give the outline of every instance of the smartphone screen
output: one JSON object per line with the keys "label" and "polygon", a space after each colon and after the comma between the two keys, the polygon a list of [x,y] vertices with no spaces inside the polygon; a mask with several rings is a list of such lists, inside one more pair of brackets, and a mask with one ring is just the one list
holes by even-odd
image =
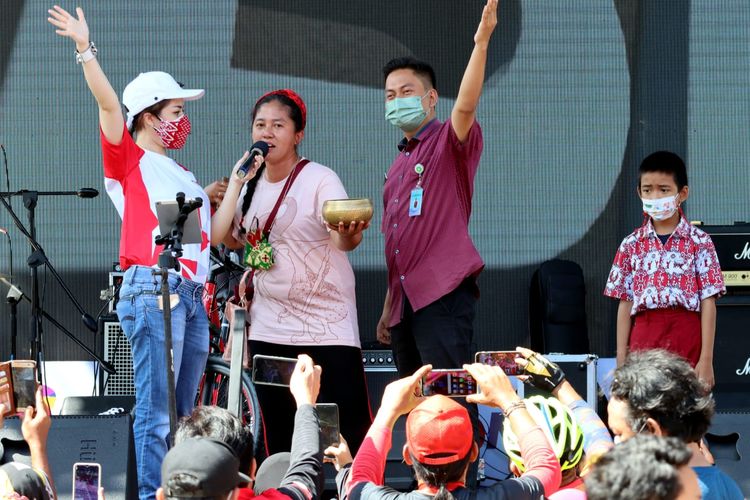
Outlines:
{"label": "smartphone screen", "polygon": [[430,396],[439,394],[450,397],[463,397],[470,394],[477,394],[476,382],[466,370],[433,370],[422,378],[422,396]]}
{"label": "smartphone screen", "polygon": [[282,386],[289,386],[292,374],[297,363],[297,359],[271,356],[255,355],[253,359],[252,379],[253,383]]}
{"label": "smartphone screen", "polygon": [[488,365],[500,367],[506,375],[513,376],[521,374],[522,370],[520,366],[514,361],[518,357],[523,357],[518,351],[482,351],[475,354],[475,362]]}
{"label": "smartphone screen", "polygon": [[325,449],[331,446],[339,445],[340,441],[339,416],[338,405],[334,403],[318,403],[316,407],[319,419],[319,423],[321,434],[321,449]]}
{"label": "smartphone screen", "polygon": [[36,402],[36,398],[35,394],[37,384],[36,380],[35,365],[34,361],[14,361],[12,365],[13,390],[17,410],[22,410],[29,406],[35,406]]}
{"label": "smartphone screen", "polygon": [[95,463],[76,463],[73,467],[73,500],[98,500],[98,490],[100,486],[100,478],[101,468],[99,464]]}

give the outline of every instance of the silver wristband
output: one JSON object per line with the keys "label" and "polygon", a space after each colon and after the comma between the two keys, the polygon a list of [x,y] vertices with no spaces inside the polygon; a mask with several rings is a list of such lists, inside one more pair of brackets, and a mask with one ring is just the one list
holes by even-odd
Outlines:
{"label": "silver wristband", "polygon": [[75,56],[77,64],[80,64],[88,62],[96,58],[98,52],[96,47],[93,42],[89,42],[88,48],[82,52],[75,51]]}

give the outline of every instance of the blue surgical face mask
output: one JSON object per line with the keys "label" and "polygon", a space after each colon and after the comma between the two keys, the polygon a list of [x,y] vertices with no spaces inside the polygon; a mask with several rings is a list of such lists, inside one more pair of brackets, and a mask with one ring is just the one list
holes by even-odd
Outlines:
{"label": "blue surgical face mask", "polygon": [[386,102],[386,107],[385,117],[388,122],[406,132],[410,132],[416,130],[426,117],[427,113],[422,106],[422,100],[430,93],[428,92],[421,97],[415,96],[396,98]]}

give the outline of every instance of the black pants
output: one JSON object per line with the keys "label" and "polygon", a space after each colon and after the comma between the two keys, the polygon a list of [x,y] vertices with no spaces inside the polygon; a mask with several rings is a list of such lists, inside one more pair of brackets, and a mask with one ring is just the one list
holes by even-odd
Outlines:
{"label": "black pants", "polygon": [[434,368],[461,368],[463,364],[473,362],[473,322],[475,315],[477,290],[474,278],[467,278],[456,289],[423,308],[415,312],[404,293],[403,315],[400,323],[390,329],[392,348],[400,377],[408,376],[425,364],[432,364]]}
{"label": "black pants", "polygon": [[[478,291],[475,278],[467,278],[456,289],[423,308],[415,312],[404,293],[403,315],[400,323],[390,329],[392,348],[400,377],[404,377],[410,375],[423,365],[430,364],[436,369],[460,369],[464,363],[472,363],[474,359],[473,328]],[[472,421],[475,442],[479,443],[480,430],[476,405],[466,403],[465,397],[455,400],[466,407]],[[476,485],[477,469],[476,461],[468,469],[466,486],[473,489]]]}
{"label": "black pants", "polygon": [[[356,453],[368,430],[371,423],[371,416],[361,352],[359,348],[344,346],[294,346],[255,341],[250,340],[250,353],[284,357],[295,358],[300,354],[307,354],[322,368],[320,392],[317,403],[336,403],[339,407],[340,429],[353,454]],[[260,402],[269,454],[290,450],[296,409],[296,404],[288,388],[256,384],[255,389]]]}

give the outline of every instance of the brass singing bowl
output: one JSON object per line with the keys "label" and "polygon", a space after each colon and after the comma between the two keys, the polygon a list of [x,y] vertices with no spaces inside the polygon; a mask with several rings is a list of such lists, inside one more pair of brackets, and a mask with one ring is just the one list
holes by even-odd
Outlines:
{"label": "brass singing bowl", "polygon": [[372,218],[373,212],[373,206],[371,201],[367,198],[358,198],[352,199],[328,200],[324,202],[322,209],[322,214],[325,221],[332,225],[337,225],[341,222],[348,226],[352,221],[356,222],[363,221],[368,222]]}

